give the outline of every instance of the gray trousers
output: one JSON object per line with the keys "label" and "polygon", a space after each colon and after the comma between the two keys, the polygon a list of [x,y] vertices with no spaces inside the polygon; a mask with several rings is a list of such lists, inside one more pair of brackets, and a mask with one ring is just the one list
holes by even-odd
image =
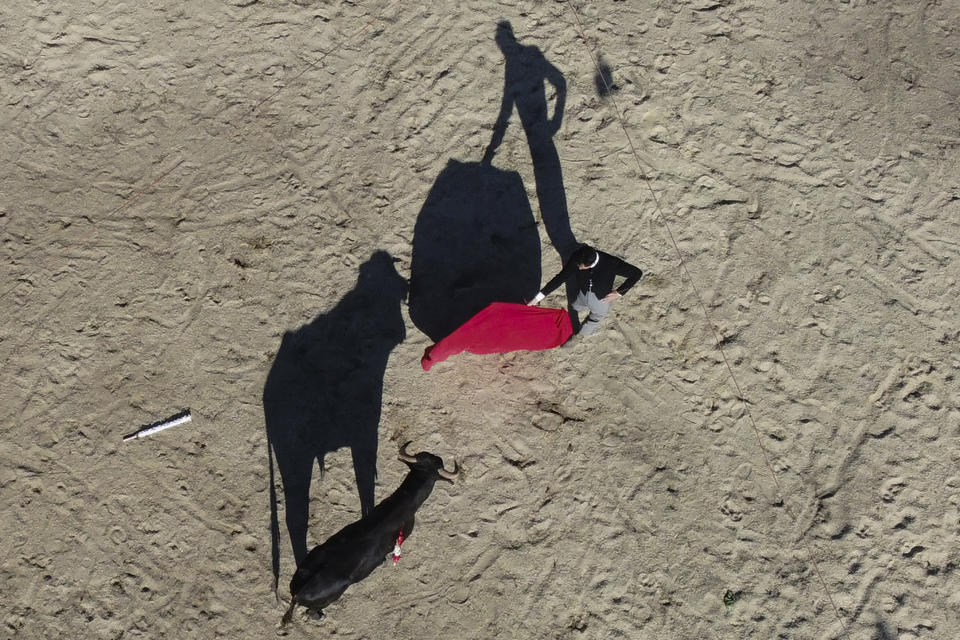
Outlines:
{"label": "gray trousers", "polygon": [[582,324],[579,335],[584,336],[588,336],[596,331],[600,323],[607,314],[612,303],[607,302],[603,302],[592,292],[579,292],[576,298],[572,303],[571,307],[579,313],[589,310],[589,314],[586,320]]}

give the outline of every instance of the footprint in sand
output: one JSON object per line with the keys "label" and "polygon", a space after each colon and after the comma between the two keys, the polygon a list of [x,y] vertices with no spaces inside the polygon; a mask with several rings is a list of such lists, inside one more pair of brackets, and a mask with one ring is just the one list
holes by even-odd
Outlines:
{"label": "footprint in sand", "polygon": [[893,477],[884,482],[882,486],[881,497],[884,502],[893,502],[895,498],[903,489],[907,485],[904,479],[900,477]]}

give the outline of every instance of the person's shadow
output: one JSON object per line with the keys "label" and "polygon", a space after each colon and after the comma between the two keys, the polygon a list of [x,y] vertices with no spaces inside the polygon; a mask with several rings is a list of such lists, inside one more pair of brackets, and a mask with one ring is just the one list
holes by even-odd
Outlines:
{"label": "person's shadow", "polygon": [[270,457],[272,555],[275,587],[279,575],[280,537],[273,462],[274,458],[283,484],[285,519],[297,567],[307,554],[307,533],[310,485],[314,464],[323,472],[325,455],[343,447],[351,449],[362,514],[368,513],[375,504],[376,461],[384,375],[390,352],[405,339],[405,327],[400,308],[407,294],[407,283],[396,271],[393,258],[386,251],[377,251],[360,267],[356,286],[332,309],[296,330],[286,332],[265,383],[263,402]]}
{"label": "person's shadow", "polygon": [[[566,97],[566,82],[561,72],[547,60],[538,47],[518,44],[509,21],[501,21],[497,26],[495,39],[505,58],[505,81],[502,103],[490,143],[483,157],[483,164],[489,164],[503,140],[512,111],[515,104],[526,136],[532,159],[538,199],[542,218],[548,236],[564,263],[578,245],[570,226],[560,160],[553,138],[561,126]],[[556,92],[553,115],[549,118],[545,87],[545,83],[551,84]]]}
{"label": "person's shadow", "polygon": [[522,179],[518,173],[474,162],[462,162],[451,159],[435,181],[418,216],[415,226],[412,250],[409,311],[412,322],[436,343],[492,302],[522,302],[539,288],[541,273],[540,238]]}

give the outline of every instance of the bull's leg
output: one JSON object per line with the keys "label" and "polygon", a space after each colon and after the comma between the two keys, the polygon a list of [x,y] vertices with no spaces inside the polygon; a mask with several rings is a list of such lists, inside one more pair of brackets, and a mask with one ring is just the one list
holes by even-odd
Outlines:
{"label": "bull's leg", "polygon": [[281,625],[285,626],[289,623],[292,618],[293,613],[297,603],[296,598],[292,597],[289,607],[284,614],[281,621]]}
{"label": "bull's leg", "polygon": [[[284,614],[281,621],[281,626],[286,626],[291,620],[296,606],[299,604],[296,597],[292,597],[290,605]],[[318,621],[323,619],[325,615],[322,609],[319,608],[307,607],[308,611],[308,616]]]}

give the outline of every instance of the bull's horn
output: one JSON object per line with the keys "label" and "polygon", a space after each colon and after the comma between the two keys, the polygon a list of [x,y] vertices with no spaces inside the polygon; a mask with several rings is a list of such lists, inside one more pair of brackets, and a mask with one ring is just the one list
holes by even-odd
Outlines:
{"label": "bull's horn", "polygon": [[454,463],[454,467],[453,471],[448,471],[442,468],[438,469],[437,472],[440,477],[452,483],[459,475],[460,471],[459,466],[455,460]]}
{"label": "bull's horn", "polygon": [[410,454],[407,450],[412,441],[407,441],[400,449],[398,456],[399,460],[409,463],[416,463],[417,461],[416,457]]}

